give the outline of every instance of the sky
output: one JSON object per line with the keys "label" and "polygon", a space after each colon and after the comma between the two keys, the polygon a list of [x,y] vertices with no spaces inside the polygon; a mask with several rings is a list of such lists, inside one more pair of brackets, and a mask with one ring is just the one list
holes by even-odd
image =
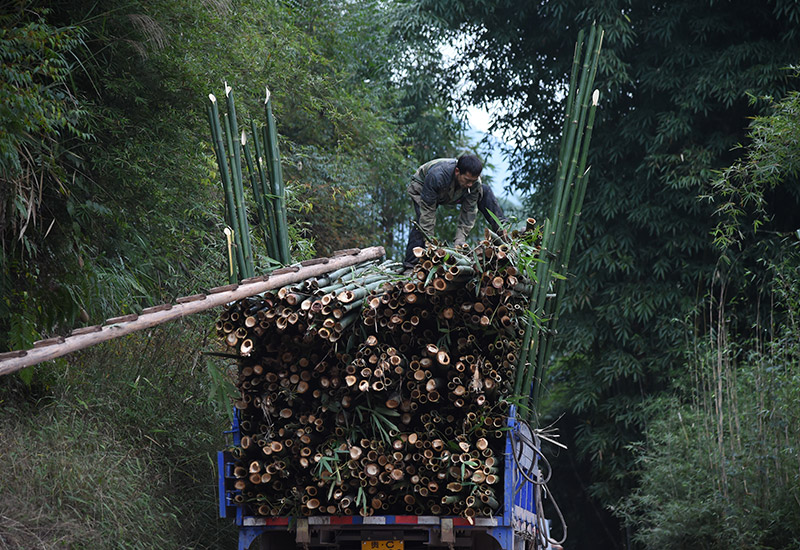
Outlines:
{"label": "sky", "polygon": [[[515,193],[510,195],[504,190],[509,177],[509,164],[502,153],[502,146],[506,143],[504,138],[500,135],[489,131],[492,116],[490,112],[492,108],[500,109],[499,105],[486,107],[473,105],[467,108],[468,135],[471,140],[480,141],[486,136],[491,136],[482,147],[484,151],[488,148],[488,153],[483,160],[489,164],[484,170],[492,178],[491,185],[492,189],[498,197],[504,197],[511,205],[520,206],[520,196]],[[445,64],[454,62],[457,57],[457,51],[460,46],[452,43],[440,43],[439,48],[445,60]],[[457,87],[463,89],[469,88],[469,82],[464,81],[459,83]],[[456,39],[462,41],[469,38],[462,33]]]}
{"label": "sky", "polygon": [[519,203],[519,196],[515,194],[509,195],[504,189],[510,174],[509,164],[502,153],[503,138],[489,132],[489,127],[492,117],[486,109],[472,105],[467,111],[467,118],[470,129],[468,134],[471,139],[478,141],[488,135],[490,136],[483,148],[490,150],[483,160],[488,164],[484,169],[492,178],[491,186],[496,195],[504,197],[511,202]]}

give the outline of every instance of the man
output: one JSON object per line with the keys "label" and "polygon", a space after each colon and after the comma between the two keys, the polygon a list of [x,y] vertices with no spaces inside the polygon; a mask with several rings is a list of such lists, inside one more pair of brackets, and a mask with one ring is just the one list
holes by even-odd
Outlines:
{"label": "man", "polygon": [[407,189],[415,209],[417,225],[412,224],[409,236],[404,263],[408,269],[418,262],[413,253],[413,248],[425,246],[425,235],[432,236],[436,220],[436,210],[439,205],[448,205],[461,204],[461,211],[458,222],[454,243],[456,247],[463,245],[469,232],[474,226],[478,210],[482,213],[493,231],[499,227],[492,214],[503,223],[507,221],[502,209],[489,186],[482,184],[480,177],[483,166],[481,161],[475,154],[464,154],[457,159],[451,158],[435,159],[419,167],[412,177]]}

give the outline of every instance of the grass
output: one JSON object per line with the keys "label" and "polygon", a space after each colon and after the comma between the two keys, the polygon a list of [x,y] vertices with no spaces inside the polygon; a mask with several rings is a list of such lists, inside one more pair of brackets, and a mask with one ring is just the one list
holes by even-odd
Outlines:
{"label": "grass", "polygon": [[217,519],[215,453],[225,445],[221,431],[227,427],[227,416],[210,398],[210,380],[200,351],[215,341],[209,336],[210,318],[198,316],[100,345],[75,355],[60,363],[37,367],[32,387],[26,387],[15,377],[0,378],[0,465],[0,549],[117,549],[236,548],[236,532],[230,522]]}

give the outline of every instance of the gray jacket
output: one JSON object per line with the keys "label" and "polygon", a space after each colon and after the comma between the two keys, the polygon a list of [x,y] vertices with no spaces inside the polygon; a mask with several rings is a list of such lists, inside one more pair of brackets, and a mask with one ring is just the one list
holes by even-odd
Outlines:
{"label": "gray jacket", "polygon": [[436,220],[436,210],[439,205],[448,205],[461,204],[461,211],[455,237],[455,243],[463,243],[475,223],[477,215],[477,205],[483,189],[480,180],[469,189],[464,189],[459,186],[455,178],[455,170],[458,159],[448,158],[441,158],[430,161],[419,167],[412,177],[407,190],[411,198],[420,207],[420,217],[418,222],[425,235],[432,236]]}

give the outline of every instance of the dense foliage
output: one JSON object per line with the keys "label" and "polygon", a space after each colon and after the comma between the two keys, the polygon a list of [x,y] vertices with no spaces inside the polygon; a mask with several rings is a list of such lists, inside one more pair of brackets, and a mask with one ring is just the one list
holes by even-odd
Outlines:
{"label": "dense foliage", "polygon": [[[177,0],[109,2],[40,3],[32,0],[3,15],[3,107],[2,164],[3,309],[0,313],[5,347],[22,347],[46,332],[69,330],[79,318],[93,321],[224,281],[221,192],[211,152],[203,102],[210,91],[221,97],[225,81],[236,89],[242,123],[263,117],[264,86],[269,86],[274,101],[288,186],[296,257],[327,253],[339,248],[386,243],[392,254],[401,240],[410,208],[404,194],[407,176],[421,161],[414,154],[432,150],[452,154],[459,130],[457,119],[444,115],[449,95],[431,85],[411,60],[424,39],[401,5],[391,9],[379,3],[218,1],[201,5]],[[402,126],[411,116],[428,119],[426,126]],[[428,67],[437,56],[426,53]]]}
{"label": "dense foliage", "polygon": [[12,550],[73,548],[80,549],[235,548],[236,533],[231,523],[216,518],[214,450],[225,446],[224,431],[228,417],[209,400],[201,348],[213,316],[196,316],[191,319],[163,326],[75,354],[52,369],[39,369],[30,387],[15,377],[5,377],[0,393],[4,415],[0,419],[0,446],[5,460],[0,478],[0,549]]}
{"label": "dense foliage", "polygon": [[[0,57],[2,64],[0,83],[0,209],[0,231],[2,267],[0,282],[3,298],[0,304],[0,325],[3,329],[3,345],[22,346],[29,344],[36,335],[36,321],[53,324],[50,312],[37,311],[36,299],[27,290],[42,274],[51,299],[56,304],[64,299],[63,285],[56,286],[47,274],[56,266],[51,250],[72,247],[62,241],[60,230],[50,231],[71,212],[76,215],[74,198],[80,158],[75,153],[76,141],[88,138],[84,128],[86,115],[68,85],[71,69],[70,58],[81,43],[81,30],[75,27],[55,27],[37,17],[3,14],[0,35]],[[75,267],[74,254],[61,254],[65,272]],[[69,307],[59,315],[73,321],[77,314],[76,307]],[[45,234],[52,236],[47,244],[42,241]]]}
{"label": "dense foliage", "polygon": [[[800,540],[800,466],[797,434],[800,430],[800,299],[800,234],[775,231],[775,224],[788,221],[767,210],[783,207],[767,199],[771,196],[797,196],[798,158],[800,154],[800,96],[795,91],[776,104],[771,114],[754,119],[744,156],[713,181],[710,197],[717,207],[718,221],[714,233],[725,254],[713,291],[707,302],[709,334],[697,334],[686,360],[686,373],[673,396],[653,402],[646,440],[634,446],[640,485],[623,503],[620,512],[630,524],[638,526],[636,538],[648,548],[683,548],[690,543],[704,548],[796,548]],[[741,328],[742,310],[753,309],[754,324]],[[755,314],[762,308],[767,311],[766,317]],[[800,220],[795,219],[795,230],[800,230]],[[737,276],[740,269],[746,271],[746,277]]]}
{"label": "dense foliage", "polygon": [[[0,348],[26,348],[35,340],[227,282],[222,197],[204,108],[210,91],[220,97],[226,81],[235,88],[241,123],[262,119],[265,85],[272,93],[289,196],[289,218],[294,260],[346,247],[385,244],[391,254],[401,247],[410,207],[404,193],[408,176],[427,154],[454,154],[461,127],[448,113],[449,95],[425,74],[436,62],[412,10],[380,2],[212,0],[198,3],[184,0],[52,2],[25,0],[0,7],[0,292]],[[5,413],[0,448],[11,469],[2,473],[2,548],[214,548],[231,546],[231,529],[221,529],[214,518],[212,453],[222,446],[220,431],[227,415],[207,395],[220,392],[225,362],[200,358],[213,322],[198,316],[197,323],[155,330],[23,372],[24,384],[14,376],[0,379],[0,397]],[[417,64],[414,52],[424,47],[424,65]],[[266,267],[261,247],[258,270]]]}
{"label": "dense foliage", "polygon": [[[457,65],[474,84],[465,100],[502,106],[494,124],[507,132],[517,145],[516,186],[529,192],[531,213],[543,212],[552,178],[562,94],[576,31],[595,21],[606,30],[598,82],[602,100],[592,141],[591,180],[578,234],[565,316],[561,319],[561,355],[544,386],[550,387],[552,411],[568,411],[560,423],[581,461],[563,463],[581,477],[566,475],[558,482],[564,488],[562,501],[588,489],[600,504],[582,508],[573,524],[583,525],[587,518],[601,518],[636,483],[634,458],[627,448],[647,426],[649,399],[669,389],[682,374],[687,333],[710,330],[702,315],[691,317],[709,293],[720,254],[711,243],[713,205],[697,199],[712,176],[742,153],[733,147],[744,139],[749,117],[763,111],[768,104],[761,96],[782,97],[794,84],[787,66],[800,60],[797,24],[800,14],[795,2],[776,0],[755,4],[748,2],[605,2],[589,0],[530,3],[513,0],[480,3],[421,0],[422,7],[446,21],[450,33],[460,35],[461,55]],[[617,535],[604,528],[604,521],[581,532],[580,526],[570,531],[573,545],[597,547],[597,532],[613,547],[630,540],[632,529]],[[797,208],[797,194],[784,191],[764,195],[776,217],[770,223],[785,230]],[[747,327],[759,312],[741,309],[735,331]],[[747,270],[731,270],[729,284],[738,288]]]}

